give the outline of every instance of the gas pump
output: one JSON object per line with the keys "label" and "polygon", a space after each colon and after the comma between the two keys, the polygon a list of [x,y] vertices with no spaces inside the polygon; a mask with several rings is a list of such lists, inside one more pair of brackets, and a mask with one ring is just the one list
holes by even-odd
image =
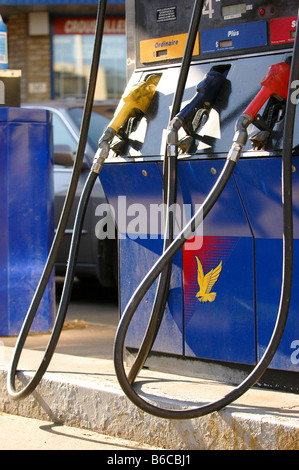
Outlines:
{"label": "gas pump", "polygon": [[[297,17],[297,6],[294,1],[284,10],[281,2],[265,6],[261,1],[247,3],[205,2],[184,98],[188,105],[180,112],[183,117],[194,106],[194,114],[184,127],[178,118],[171,121],[171,128],[158,138],[158,128],[167,129],[166,109],[170,107],[170,86],[176,82],[181,51],[179,45],[183,35],[185,13],[178,4],[173,7],[162,1],[147,5],[143,2],[129,2],[128,18],[136,17],[136,38],[130,62],[136,64],[131,83],[150,73],[161,73],[157,88],[158,108],[149,115],[141,146],[137,149],[132,147],[124,154],[110,157],[106,162],[102,176],[108,198],[113,207],[117,207],[117,195],[126,194],[128,206],[141,202],[149,215],[152,206],[158,203],[162,189],[162,167],[164,139],[173,147],[178,147],[178,205],[181,210],[188,202],[193,204],[188,236],[193,234],[196,223],[194,204],[202,202],[203,233],[190,239],[181,232],[167,251],[163,252],[163,231],[133,233],[126,229],[135,225],[128,222],[126,227],[119,224],[119,245],[121,317],[115,344],[115,365],[118,378],[125,392],[134,403],[150,413],[169,418],[192,417],[211,411],[212,407],[187,413],[157,410],[138,396],[132,385],[148,353],[153,351],[146,365],[163,369],[163,361],[173,365],[172,371],[190,367],[189,374],[213,371],[221,364],[224,381],[226,373],[249,371],[262,361],[270,339],[279,306],[280,285],[286,280],[281,278],[282,228],[282,209],[277,186],[280,179],[281,156],[286,146],[283,139],[292,53]],[[296,352],[298,325],[296,318],[295,294],[293,294],[288,320],[282,340],[261,383],[285,389],[296,390],[298,367]],[[198,82],[213,72],[221,73],[226,79],[208,113],[197,109],[191,94]],[[156,324],[150,312],[155,299],[156,280],[172,258],[172,273],[163,318],[157,314]],[[128,377],[124,371],[124,351],[130,355],[132,367]],[[221,197],[214,198],[210,188],[221,184]],[[243,157],[229,180],[233,167],[242,153]],[[147,325],[153,323],[151,334],[149,338]],[[129,176],[135,187],[126,184]],[[189,124],[197,113],[197,123]],[[141,129],[134,130],[135,139]],[[140,343],[144,352],[140,358]],[[262,379],[254,373],[256,381]],[[228,160],[223,171],[223,161]]]}
{"label": "gas pump", "polygon": [[[115,212],[119,245],[119,277],[121,318],[115,341],[115,369],[122,388],[132,401],[147,412],[166,418],[193,418],[219,409],[237,398],[262,378],[267,367],[274,372],[276,385],[296,390],[298,379],[298,323],[296,319],[296,293],[289,301],[292,282],[293,232],[289,214],[294,210],[294,242],[298,223],[291,199],[290,156],[294,152],[293,163],[295,168],[298,136],[292,134],[292,121],[296,121],[294,108],[290,104],[290,85],[299,74],[296,50],[290,71],[298,12],[296,2],[265,4],[260,0],[231,4],[231,0],[173,2],[170,7],[168,0],[128,0],[126,18],[135,33],[135,42],[129,44],[128,63],[135,64],[126,92],[113,120],[99,142],[99,148],[83,195],[82,214],[78,213],[79,222],[76,233],[80,233],[80,220],[93,182],[100,172],[108,200]],[[184,363],[184,374],[191,363],[190,374],[196,375],[197,365],[207,365],[212,373],[220,364],[224,371],[250,371],[247,378],[231,393],[214,403],[190,410],[161,410],[140,398],[132,385],[149,352],[161,365],[166,357],[175,365]],[[13,382],[23,338],[19,343],[8,381],[11,393],[16,399],[30,393],[47,367],[57,341],[56,336],[36,377],[24,392],[14,393]],[[194,37],[187,73],[183,55],[193,5],[192,26]],[[185,74],[183,104],[175,113],[176,88],[181,68]],[[137,355],[128,378],[123,368],[124,350]],[[170,202],[174,202],[173,222],[168,218],[159,220],[161,201],[168,199],[166,214],[169,218]],[[283,231],[280,186],[281,155],[283,159],[284,230]],[[69,275],[66,282],[70,284],[77,243],[75,239],[71,249]],[[164,183],[175,178],[171,190],[174,194],[166,197]],[[284,271],[281,279],[282,234],[284,238]],[[159,277],[167,270],[166,280],[161,283]],[[62,310],[66,309],[67,293]],[[276,316],[277,322],[270,340]],[[243,157],[236,168],[241,152]],[[280,285],[282,294],[279,302]]]}

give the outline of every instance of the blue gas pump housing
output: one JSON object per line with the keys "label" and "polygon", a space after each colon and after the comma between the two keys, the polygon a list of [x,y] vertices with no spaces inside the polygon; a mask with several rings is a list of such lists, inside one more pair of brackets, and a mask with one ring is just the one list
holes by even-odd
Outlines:
{"label": "blue gas pump housing", "polygon": [[[168,300],[159,332],[156,338],[148,364],[176,369],[177,363],[192,375],[202,371],[233,377],[233,371],[247,371],[259,361],[270,339],[278,310],[282,275],[282,234],[281,163],[285,102],[274,97],[259,112],[271,132],[261,149],[253,148],[249,139],[229,183],[199,230],[174,258]],[[154,98],[145,116],[135,118],[128,128],[127,149],[109,155],[101,174],[101,180],[116,217],[119,243],[120,316],[136,288],[163,252],[163,227],[152,218],[163,201],[163,159],[165,148],[165,132],[176,87],[183,50],[179,44],[187,33],[193,2],[173,2],[171,7],[163,0],[148,2],[140,0],[129,2],[128,22],[134,17],[135,43],[130,43],[128,53],[130,64],[136,64],[129,81],[128,88],[154,73],[162,74]],[[231,1],[206,1],[181,108],[191,100],[199,83],[212,71],[225,74],[225,81],[208,113],[201,113],[193,123],[195,132],[201,139],[195,137],[187,151],[180,151],[178,158],[177,226],[183,228],[183,213],[189,220],[210,191],[223,167],[234,136],[236,120],[261,89],[261,81],[272,64],[290,61],[297,21],[297,2],[268,2],[266,8],[260,0],[231,5]],[[295,268],[292,297],[288,320],[282,340],[269,369],[269,375],[263,377],[265,383],[298,391],[299,353],[298,298],[297,277]],[[157,285],[157,280],[144,297],[129,328],[126,343],[128,352],[134,354],[140,346],[153,304]],[[299,137],[295,131],[293,169],[294,213],[294,267],[299,263],[297,246],[299,225],[297,191],[299,187],[298,175]],[[249,136],[260,130],[252,123],[248,129]],[[181,129],[180,139],[187,136]],[[297,111],[295,123],[296,129],[299,117]]]}

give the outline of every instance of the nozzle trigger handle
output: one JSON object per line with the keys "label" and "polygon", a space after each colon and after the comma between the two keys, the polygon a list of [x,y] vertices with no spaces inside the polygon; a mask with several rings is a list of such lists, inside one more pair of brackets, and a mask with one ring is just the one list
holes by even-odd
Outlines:
{"label": "nozzle trigger handle", "polygon": [[259,111],[269,98],[273,95],[283,99],[287,99],[288,91],[288,87],[290,75],[290,66],[284,62],[270,66],[266,75],[261,82],[262,87],[256,96],[249,105],[244,111],[243,114],[249,115],[253,121]]}
{"label": "nozzle trigger handle", "polygon": [[211,108],[215,102],[220,91],[222,86],[226,80],[223,74],[219,72],[211,70],[200,83],[196,86],[196,93],[187,105],[179,112],[177,116],[186,124],[192,122],[196,113],[199,109],[206,108]]}

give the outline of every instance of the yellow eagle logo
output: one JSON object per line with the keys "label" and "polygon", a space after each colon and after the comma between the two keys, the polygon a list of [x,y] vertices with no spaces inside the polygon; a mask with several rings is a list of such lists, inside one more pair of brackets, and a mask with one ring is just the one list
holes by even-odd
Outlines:
{"label": "yellow eagle logo", "polygon": [[198,284],[200,289],[196,296],[200,302],[213,302],[216,297],[216,293],[211,291],[211,290],[218,279],[222,269],[222,260],[216,268],[211,270],[210,272],[205,275],[203,269],[202,265],[200,261],[196,255],[195,257],[197,262],[198,278]]}

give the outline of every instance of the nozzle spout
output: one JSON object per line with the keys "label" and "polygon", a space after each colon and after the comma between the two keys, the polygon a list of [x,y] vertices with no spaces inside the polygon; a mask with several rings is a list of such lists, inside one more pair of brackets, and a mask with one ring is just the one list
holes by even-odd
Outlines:
{"label": "nozzle spout", "polygon": [[228,154],[227,159],[236,162],[238,161],[241,154],[242,150],[245,145],[247,141],[248,135],[247,130],[248,126],[253,122],[250,116],[246,114],[242,114],[237,121],[235,127],[235,133],[232,146]]}

